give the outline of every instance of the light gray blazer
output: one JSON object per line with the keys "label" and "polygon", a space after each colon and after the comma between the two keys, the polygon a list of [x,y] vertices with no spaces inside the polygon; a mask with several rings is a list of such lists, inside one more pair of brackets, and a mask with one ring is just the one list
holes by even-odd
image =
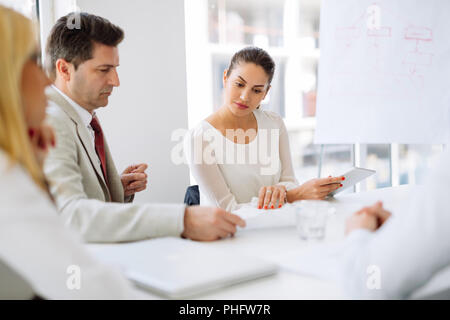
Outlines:
{"label": "light gray blazer", "polygon": [[104,143],[107,167],[106,169],[109,181],[109,193],[106,185],[90,134],[75,110],[65,98],[53,88],[49,88],[47,92],[49,103],[47,110],[47,122],[54,128],[56,136],[56,147],[51,149],[44,165],[44,172],[50,184],[50,191],[55,199],[57,207],[66,224],[78,230],[88,242],[110,242],[139,240],[151,237],[178,235],[182,233],[184,225],[184,205],[152,204],[137,204],[125,203],[133,200],[124,198],[124,193],[121,181],[114,164],[106,139]]}

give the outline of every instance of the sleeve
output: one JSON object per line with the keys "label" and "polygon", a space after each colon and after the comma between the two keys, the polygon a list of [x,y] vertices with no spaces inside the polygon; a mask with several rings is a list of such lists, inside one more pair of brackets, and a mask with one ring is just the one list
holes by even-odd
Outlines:
{"label": "sleeve", "polygon": [[127,203],[132,203],[134,200],[135,194],[134,194],[130,196],[125,196],[124,198],[124,202]]}
{"label": "sleeve", "polygon": [[50,190],[55,199],[58,210],[66,224],[72,227],[82,234],[85,241],[92,242],[109,242],[132,241],[153,237],[170,236],[179,236],[184,230],[184,216],[185,208],[184,204],[150,204],[114,203],[93,199],[89,199],[84,190],[82,182],[83,177],[78,164],[77,148],[74,140],[69,128],[60,120],[48,116],[47,121],[54,127],[57,141],[57,146],[50,151],[44,166],[45,174],[50,183]]}
{"label": "sleeve", "polygon": [[138,297],[138,293],[122,275],[119,271],[101,264],[87,252],[78,235],[64,226],[51,203],[46,199],[46,195],[35,187],[33,182],[20,170],[13,170],[20,173],[10,177],[10,181],[16,187],[0,192],[0,259],[30,284],[35,294],[47,299],[134,299]]}
{"label": "sleeve", "polygon": [[412,199],[417,199],[403,207],[403,212],[399,212],[387,221],[383,227],[373,233],[362,230],[356,230],[346,239],[344,253],[340,267],[340,282],[345,291],[349,296],[357,298],[380,298],[389,299],[406,298],[417,289],[430,280],[432,276],[450,264],[450,235],[448,231],[450,226],[450,199],[448,195],[450,188],[450,171],[448,165],[450,159],[447,155],[429,176],[428,182],[417,193],[412,195]]}
{"label": "sleeve", "polygon": [[211,130],[205,130],[202,128],[197,128],[187,133],[184,140],[184,151],[192,174],[205,196],[216,206],[230,212],[238,209],[241,205],[237,203],[236,198],[230,190],[218,166],[212,146],[209,142],[209,138],[214,139],[218,136]]}
{"label": "sleeve", "polygon": [[279,151],[281,166],[281,171],[280,182],[276,185],[284,185],[288,191],[299,186],[293,168],[289,143],[289,138],[287,130],[283,120],[279,115],[273,112],[265,111],[268,117],[275,121],[280,131],[280,136]]}

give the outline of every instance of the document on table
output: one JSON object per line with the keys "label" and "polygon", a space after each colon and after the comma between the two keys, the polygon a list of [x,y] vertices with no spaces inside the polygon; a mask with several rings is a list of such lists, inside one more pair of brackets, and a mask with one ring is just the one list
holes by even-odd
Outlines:
{"label": "document on table", "polygon": [[239,216],[246,221],[246,230],[251,229],[282,227],[294,226],[296,225],[295,212],[295,207],[288,203],[277,209],[258,209],[257,204],[258,198],[253,198],[251,202],[247,204],[241,205],[239,209],[232,212]]}
{"label": "document on table", "polygon": [[[288,252],[265,258],[280,266],[283,270],[326,280],[335,280],[337,276],[337,271],[340,257],[342,253],[342,242],[330,244],[326,243],[304,243],[308,248],[304,248]],[[257,204],[258,198],[253,198],[250,203],[241,205],[237,210],[232,212],[246,221],[246,227],[242,230],[282,227],[291,227],[296,226],[295,207],[291,204],[287,203],[278,209],[263,210],[257,208]]]}
{"label": "document on table", "polygon": [[276,262],[283,270],[303,275],[312,276],[320,279],[332,281],[336,280],[338,276],[337,272],[339,267],[339,264],[343,250],[341,242],[336,244],[317,244],[311,245],[307,250],[297,250],[280,254],[269,258],[272,262]]}

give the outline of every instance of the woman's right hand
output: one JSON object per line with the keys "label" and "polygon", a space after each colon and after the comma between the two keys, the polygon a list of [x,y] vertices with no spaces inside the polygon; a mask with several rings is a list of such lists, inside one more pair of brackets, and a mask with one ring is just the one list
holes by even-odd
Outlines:
{"label": "woman's right hand", "polygon": [[36,128],[29,128],[29,135],[33,151],[35,155],[39,165],[42,168],[46,157],[48,153],[50,146],[53,147],[55,146],[55,135],[52,127],[45,123],[42,123],[40,127]]}
{"label": "woman's right hand", "polygon": [[281,208],[284,204],[286,199],[287,191],[285,185],[275,185],[271,186],[264,186],[260,188],[258,198],[258,209],[274,209],[278,202],[278,208]]}
{"label": "woman's right hand", "polygon": [[342,186],[341,182],[346,178],[342,176],[337,177],[333,177],[312,179],[306,182],[300,186],[288,192],[288,198],[289,202],[300,200],[305,200],[309,199],[316,200],[321,200],[325,199],[328,194],[333,191],[338,189]]}

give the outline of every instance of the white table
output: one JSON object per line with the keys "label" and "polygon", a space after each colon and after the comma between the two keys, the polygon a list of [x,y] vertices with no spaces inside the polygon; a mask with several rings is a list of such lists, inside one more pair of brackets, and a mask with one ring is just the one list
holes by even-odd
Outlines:
{"label": "white table", "polygon": [[[308,276],[303,276],[299,274],[281,270],[278,274],[272,277],[260,279],[223,289],[206,295],[201,298],[210,299],[341,299],[345,298],[337,286],[333,283]],[[216,250],[230,250],[244,254],[267,258],[271,260],[285,253],[299,252],[319,244],[301,240],[294,226],[284,228],[251,230],[240,232],[233,238],[207,244]],[[336,208],[336,215],[328,220],[326,237],[323,242],[332,243],[344,240],[345,221],[347,216],[364,206],[373,204],[376,200],[383,200],[385,207],[392,210],[399,206],[402,201],[406,201],[413,187],[407,186],[379,189],[375,191],[338,195],[332,201]]]}
{"label": "white table", "polygon": [[[222,299],[227,300],[236,299],[346,299],[335,283],[316,278],[282,270],[276,275],[242,283],[196,297],[200,299]],[[273,260],[281,255],[309,249],[319,244],[301,240],[297,234],[295,227],[284,227],[282,228],[246,230],[239,231],[234,237],[202,244],[215,250],[224,252],[228,251]],[[392,188],[387,188],[366,192],[338,195],[331,202],[335,205],[336,211],[335,215],[328,220],[326,236],[322,243],[335,243],[344,240],[345,220],[347,216],[364,206],[373,204],[376,200],[383,200],[385,208],[396,214],[402,203],[406,202],[414,187],[410,186],[401,186]],[[161,298],[147,292],[143,293],[143,298]],[[89,245],[89,247],[103,246],[105,245]]]}

